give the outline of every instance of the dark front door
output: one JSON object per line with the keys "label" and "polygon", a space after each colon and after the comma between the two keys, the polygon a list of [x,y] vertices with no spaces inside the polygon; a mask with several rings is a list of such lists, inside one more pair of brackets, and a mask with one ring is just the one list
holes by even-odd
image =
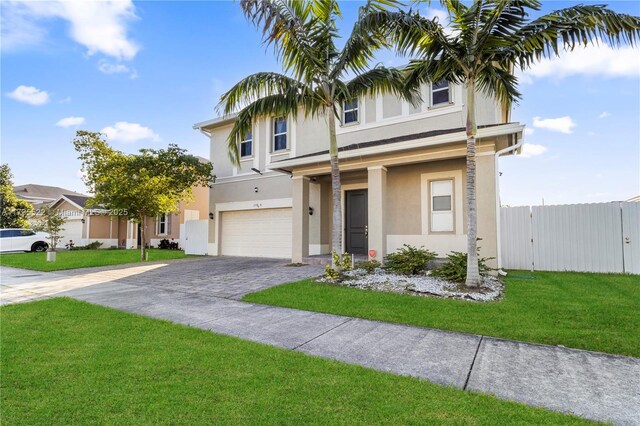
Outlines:
{"label": "dark front door", "polygon": [[345,228],[346,251],[351,254],[366,254],[368,250],[368,204],[367,189],[361,190],[354,190],[345,192],[345,210],[346,214],[345,221],[346,221]]}

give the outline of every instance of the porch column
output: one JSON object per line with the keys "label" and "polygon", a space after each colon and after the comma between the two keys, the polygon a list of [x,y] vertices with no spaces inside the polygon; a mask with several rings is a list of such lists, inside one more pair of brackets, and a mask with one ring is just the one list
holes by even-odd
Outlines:
{"label": "porch column", "polygon": [[386,242],[387,237],[386,230],[386,216],[385,212],[386,206],[387,169],[383,166],[368,167],[368,240],[369,248],[376,250],[376,256],[373,258],[381,262],[386,254],[387,243]]}
{"label": "porch column", "polygon": [[304,176],[293,176],[292,179],[292,244],[292,263],[301,263],[305,257],[309,256],[309,178]]}

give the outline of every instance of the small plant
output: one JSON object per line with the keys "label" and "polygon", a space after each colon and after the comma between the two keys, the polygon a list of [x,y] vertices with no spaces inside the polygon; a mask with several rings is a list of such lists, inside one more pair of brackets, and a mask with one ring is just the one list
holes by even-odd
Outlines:
{"label": "small plant", "polygon": [[[445,280],[460,283],[464,283],[466,279],[467,267],[467,253],[459,252],[454,251],[447,255],[447,259],[437,270],[433,271],[433,275],[445,279]],[[487,274],[491,269],[486,265],[486,261],[494,258],[482,258],[478,257],[478,263],[479,271],[481,276],[487,275]]]}
{"label": "small plant", "polygon": [[49,252],[54,252],[59,242],[64,236],[60,233],[63,229],[63,227],[66,222],[66,218],[60,214],[57,210],[50,207],[39,209],[38,214],[34,215],[35,221],[33,228],[34,231],[40,231],[48,233],[47,239],[49,240]]}
{"label": "small plant", "polygon": [[344,277],[344,272],[352,269],[352,259],[351,254],[345,253],[341,256],[336,252],[332,252],[332,265],[326,265],[325,268],[324,275],[326,280],[333,283],[341,281]]}
{"label": "small plant", "polygon": [[372,274],[376,269],[381,267],[381,263],[377,260],[373,259],[373,260],[364,261],[360,261],[355,263],[355,269],[360,269],[365,270],[367,274]]}
{"label": "small plant", "polygon": [[397,250],[397,251],[386,256],[384,260],[384,269],[394,273],[406,275],[418,275],[425,272],[428,268],[428,263],[436,259],[436,253],[425,249],[423,247],[417,248],[413,246],[405,244],[405,245]]}

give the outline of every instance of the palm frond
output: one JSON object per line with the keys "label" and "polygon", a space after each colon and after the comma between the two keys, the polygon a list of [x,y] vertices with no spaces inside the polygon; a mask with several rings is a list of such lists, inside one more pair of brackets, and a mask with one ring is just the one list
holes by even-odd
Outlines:
{"label": "palm frond", "polygon": [[422,100],[419,86],[407,85],[405,75],[402,71],[396,68],[389,68],[379,65],[379,66],[360,74],[345,84],[344,90],[338,93],[336,99],[341,102],[347,101],[364,96],[375,96],[379,94],[392,94],[417,106]]}
{"label": "palm frond", "polygon": [[240,4],[245,15],[258,28],[262,28],[263,42],[267,45],[272,45],[277,56],[282,61],[285,71],[291,72],[296,78],[310,81],[323,64],[322,58],[318,56],[317,50],[314,46],[314,40],[309,35],[311,31],[310,19],[312,12],[309,2],[294,0],[241,0]]}
{"label": "palm frond", "polygon": [[264,96],[279,95],[295,95],[304,89],[304,84],[294,79],[279,73],[269,72],[260,72],[251,75],[243,79],[222,95],[217,108],[223,115],[228,115],[236,112],[241,108]]}
{"label": "palm frond", "polygon": [[291,116],[296,118],[300,108],[306,116],[317,116],[322,108],[323,105],[320,99],[315,96],[314,92],[307,88],[303,88],[298,91],[284,94],[276,94],[260,97],[242,109],[238,114],[235,120],[227,141],[228,145],[227,149],[229,157],[232,163],[238,165],[240,160],[238,141],[252,129],[252,125],[260,118],[265,117]]}
{"label": "palm frond", "polygon": [[624,43],[635,45],[640,37],[640,18],[633,16],[614,12],[601,5],[579,5],[555,11],[536,19],[514,32],[512,40],[513,46],[507,54],[513,62],[517,62],[521,69],[528,68],[534,60],[558,55],[560,46],[567,50],[572,50],[578,45],[596,44],[600,39],[615,46],[619,46]]}

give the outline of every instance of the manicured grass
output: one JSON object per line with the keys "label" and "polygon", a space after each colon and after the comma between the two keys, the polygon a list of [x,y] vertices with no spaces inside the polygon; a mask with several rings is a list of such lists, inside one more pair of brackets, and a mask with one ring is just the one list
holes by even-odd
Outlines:
{"label": "manicured grass", "polygon": [[[244,296],[243,300],[247,301],[391,322],[472,333],[518,340],[640,357],[640,277],[630,275],[513,271],[506,279],[506,293],[501,301],[483,303],[376,292],[318,283],[309,280],[287,284]],[[518,278],[528,276],[533,279]]]}
{"label": "manicured grass", "polygon": [[[46,262],[46,253],[12,253],[0,255],[0,265],[42,271],[50,271],[102,266],[123,264],[140,262],[140,250],[112,249],[103,249],[101,250],[58,251],[56,262]],[[182,258],[187,257],[182,250],[169,250],[149,249],[149,261],[156,261]]]}
{"label": "manicured grass", "polygon": [[250,424],[413,424],[436,423],[476,424],[579,424],[583,420],[486,396],[435,385],[421,380],[384,373],[215,334],[206,331],[133,315],[68,299],[53,299],[0,308],[2,319],[0,339],[2,378],[0,422],[4,424]]}

